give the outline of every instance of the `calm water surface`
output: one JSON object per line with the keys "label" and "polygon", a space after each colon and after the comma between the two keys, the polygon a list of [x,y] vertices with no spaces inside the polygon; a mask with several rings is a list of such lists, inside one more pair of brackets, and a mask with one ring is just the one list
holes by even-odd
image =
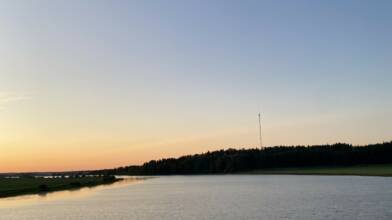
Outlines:
{"label": "calm water surface", "polygon": [[0,200],[0,220],[94,220],[165,219],[263,219],[267,220],[284,219],[296,219],[300,220],[313,219],[361,219],[365,220],[374,219],[392,219],[392,178],[382,177],[326,176],[258,175],[223,175],[219,176],[175,176],[154,178],[145,180],[70,192],[55,193],[44,196],[31,196]]}

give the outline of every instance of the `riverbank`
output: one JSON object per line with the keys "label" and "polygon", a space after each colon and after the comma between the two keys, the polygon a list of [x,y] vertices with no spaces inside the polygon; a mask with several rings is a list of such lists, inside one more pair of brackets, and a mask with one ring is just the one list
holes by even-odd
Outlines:
{"label": "riverbank", "polygon": [[100,185],[113,183],[122,180],[113,176],[89,176],[85,177],[56,178],[31,177],[9,178],[0,178],[0,198],[15,196],[31,194],[39,194],[63,190],[71,190],[78,189],[84,187],[91,187]]}
{"label": "riverbank", "polygon": [[392,164],[377,164],[373,165],[364,165],[348,166],[344,166],[330,167],[332,166],[324,167],[302,167],[280,168],[268,169],[248,171],[246,172],[241,172],[241,174],[281,174],[304,175],[344,175],[367,176],[392,176]]}

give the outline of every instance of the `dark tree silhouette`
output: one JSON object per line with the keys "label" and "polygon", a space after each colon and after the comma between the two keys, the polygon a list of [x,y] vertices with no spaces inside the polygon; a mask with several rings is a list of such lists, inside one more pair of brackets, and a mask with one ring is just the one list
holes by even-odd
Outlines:
{"label": "dark tree silhouette", "polygon": [[331,145],[299,146],[279,146],[260,149],[231,149],[209,152],[201,154],[189,155],[176,158],[170,158],[150,161],[140,166],[129,166],[112,169],[93,171],[92,174],[119,175],[123,174],[134,175],[159,175],[182,174],[203,174],[232,173],[259,169],[289,167],[331,166],[340,166],[366,164],[373,164],[392,163],[392,142],[386,142],[381,144],[375,144],[363,146],[353,146],[349,144],[339,143]]}
{"label": "dark tree silhouette", "polygon": [[40,184],[38,187],[39,192],[47,192],[49,189],[49,187],[45,184]]}

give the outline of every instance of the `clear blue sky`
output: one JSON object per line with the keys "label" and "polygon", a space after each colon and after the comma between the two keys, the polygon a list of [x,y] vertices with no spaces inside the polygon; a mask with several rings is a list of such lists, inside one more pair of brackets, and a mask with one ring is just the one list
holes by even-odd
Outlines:
{"label": "clear blue sky", "polygon": [[[264,145],[295,144],[315,144],[341,142],[360,144],[392,140],[392,1],[359,1],[3,1],[0,10],[0,134],[0,148],[11,165],[3,170],[25,170],[37,161],[21,162],[27,158],[37,158],[48,163],[66,152],[71,155],[83,148],[88,152],[97,151],[96,155],[80,156],[81,161],[88,159],[102,161],[102,157],[108,157],[107,163],[85,164],[66,163],[60,169],[106,167],[140,162],[150,159],[229,147],[252,147],[258,144],[257,112],[262,113]],[[40,158],[34,153],[43,150],[50,156]],[[35,169],[47,170],[45,163]]]}

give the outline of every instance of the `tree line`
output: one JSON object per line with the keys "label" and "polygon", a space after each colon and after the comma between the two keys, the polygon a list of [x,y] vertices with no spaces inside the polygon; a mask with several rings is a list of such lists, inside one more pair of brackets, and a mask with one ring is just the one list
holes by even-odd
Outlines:
{"label": "tree line", "polygon": [[178,158],[169,158],[157,160],[152,160],[139,166],[128,166],[111,169],[93,171],[92,173],[98,174],[119,175],[161,175],[184,174],[219,174],[232,173],[260,169],[293,167],[330,166],[343,166],[365,164],[373,164],[392,163],[392,141],[379,144],[374,144],[362,146],[353,146],[349,144],[340,143],[329,145],[299,146],[280,146],[264,148],[242,149],[233,149],[221,150],[192,155],[183,156]]}

